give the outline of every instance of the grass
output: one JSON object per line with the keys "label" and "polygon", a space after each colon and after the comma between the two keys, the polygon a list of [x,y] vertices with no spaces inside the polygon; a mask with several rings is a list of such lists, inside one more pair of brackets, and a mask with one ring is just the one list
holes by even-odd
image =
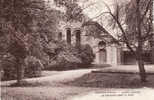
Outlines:
{"label": "grass", "polygon": [[145,67],[147,74],[148,77],[147,78],[148,82],[144,83],[143,84],[140,80],[138,66],[136,65],[130,65],[124,66],[126,65],[122,65],[118,66],[106,67],[102,69],[99,69],[92,71],[92,73],[87,74],[81,77],[69,82],[63,83],[66,84],[72,85],[74,86],[85,87],[89,87],[106,88],[137,88],[146,87],[150,87],[154,88],[154,65],[146,65]]}
{"label": "grass", "polygon": [[52,86],[44,86],[40,87],[10,87],[12,88],[8,87],[2,87],[2,97],[3,99],[1,100],[67,100],[67,98],[87,92],[91,91],[92,90],[96,90],[93,88],[85,88],[81,87],[65,86],[58,87]]}
{"label": "grass", "polygon": [[[92,91],[102,90],[105,88],[112,88],[117,89],[126,88],[138,88],[147,87],[154,88],[154,75],[148,75],[148,82],[144,83],[140,83],[140,78],[138,74],[133,74],[128,72],[133,71],[129,68],[124,66],[119,68],[119,70],[115,70],[110,67],[103,68],[108,72],[106,73],[105,74],[102,70],[104,69],[98,69],[99,72],[96,73],[95,71],[90,73],[86,71],[83,72],[83,69],[81,72],[76,70],[64,72],[54,72],[54,73],[49,71],[44,73],[44,76],[48,75],[46,76],[48,77],[42,77],[38,79],[34,83],[33,79],[31,79],[25,84],[21,87],[13,87],[17,85],[15,85],[12,87],[2,87],[2,100],[67,100],[67,99],[77,95],[83,94]],[[111,73],[107,71],[119,72],[120,69],[121,72],[125,72],[128,74],[118,73]],[[153,67],[148,67],[149,71],[152,71]],[[136,68],[135,70],[133,66],[134,73],[136,73]],[[89,74],[84,74],[85,72]],[[57,75],[54,78],[53,76]],[[58,78],[58,81],[54,81],[57,80]],[[51,74],[52,77],[50,77]],[[95,66],[98,67],[100,66]],[[111,70],[106,70],[109,69]],[[78,76],[80,77],[75,77]]]}
{"label": "grass", "polygon": [[143,84],[140,80],[140,78],[138,74],[127,74],[111,73],[91,73],[87,74],[79,78],[74,80],[75,81],[72,81],[64,83],[64,84],[68,84],[73,86],[86,87],[104,88],[137,88],[146,87],[150,87],[154,88],[154,75],[148,75],[148,82],[144,83]]}
{"label": "grass", "polygon": [[[65,85],[60,82],[62,81],[71,80],[75,78],[76,78],[77,74],[79,74],[79,76],[88,71],[80,71],[82,72],[75,71],[59,72],[61,73],[54,72],[54,74],[51,70],[51,72],[46,72],[43,74],[47,77],[34,78],[27,80],[26,81],[22,86],[15,86],[17,85],[13,83],[16,81],[11,81],[11,82],[5,85],[6,84],[3,84],[2,91],[2,100],[67,100],[67,98],[77,95],[81,93],[90,92],[88,91],[94,90],[94,88],[90,88],[84,87],[86,88],[81,87],[77,87]],[[11,86],[8,85],[11,84]]]}
{"label": "grass", "polygon": [[8,86],[11,87],[37,87],[41,86],[46,85],[46,83],[36,82],[29,82],[25,80],[23,80],[22,83],[18,84],[19,83],[13,83]]}

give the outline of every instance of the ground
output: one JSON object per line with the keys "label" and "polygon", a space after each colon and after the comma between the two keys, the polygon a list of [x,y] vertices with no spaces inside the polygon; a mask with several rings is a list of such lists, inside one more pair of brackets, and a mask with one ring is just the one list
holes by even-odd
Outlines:
{"label": "ground", "polygon": [[73,81],[75,79],[82,76],[82,75],[92,72],[90,71],[95,69],[84,69],[80,70],[65,71],[55,72],[44,72],[43,75],[48,75],[50,76],[46,76],[38,78],[27,79],[26,81],[35,85],[24,87],[7,87],[11,84],[15,82],[16,81],[10,81],[2,82],[2,100],[65,100],[69,97],[80,94],[80,93],[84,93],[88,92],[92,90],[95,90],[95,88],[85,88],[81,87],[69,86],[61,84],[61,82]]}
{"label": "ground", "polygon": [[95,91],[89,92],[88,94],[84,95],[77,96],[72,98],[71,100],[138,100],[136,99],[143,100],[152,100],[154,99],[154,95],[153,94],[154,90],[152,89],[146,88],[142,88],[140,89],[106,89]]}
{"label": "ground", "polygon": [[[118,93],[122,91],[124,91],[132,87],[135,92],[136,96],[140,96],[137,94],[143,94],[149,97],[149,99],[147,100],[154,100],[150,98],[152,92],[150,91],[154,91],[154,79],[153,75],[154,71],[153,69],[154,65],[149,65],[151,66],[146,66],[147,72],[151,74],[148,77],[149,82],[145,83],[141,83],[139,79],[139,77],[137,73],[137,66],[121,66],[116,68],[114,67],[116,66],[107,68],[91,69],[85,69],[66,71],[58,71],[60,72],[54,71],[47,71],[43,72],[43,77],[38,78],[26,79],[27,82],[32,84],[30,86],[22,87],[7,87],[11,84],[15,82],[16,81],[12,81],[2,82],[2,100],[91,100],[89,99],[87,98],[91,98],[93,100],[92,98],[98,98],[94,100],[106,100],[105,98],[103,99],[103,95],[109,95],[108,93],[114,97],[111,99],[110,97],[110,100],[118,100],[120,99],[114,99],[115,92],[114,94],[110,93],[112,87],[112,90]],[[131,93],[127,93],[129,96],[130,94],[129,99],[136,100],[130,97],[133,97]],[[121,74],[116,73],[117,72],[125,72],[125,74],[121,73]],[[108,73],[103,73],[105,72],[110,72]],[[129,72],[133,72],[134,73],[129,73]],[[92,73],[90,72],[93,71]]]}

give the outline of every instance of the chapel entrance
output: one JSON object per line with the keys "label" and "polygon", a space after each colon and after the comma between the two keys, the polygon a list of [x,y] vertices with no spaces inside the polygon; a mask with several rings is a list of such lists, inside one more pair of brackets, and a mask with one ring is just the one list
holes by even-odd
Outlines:
{"label": "chapel entrance", "polygon": [[107,60],[106,57],[107,59],[106,48],[106,43],[104,41],[100,41],[98,44],[99,50],[99,64],[105,64]]}
{"label": "chapel entrance", "polygon": [[106,62],[106,50],[104,49],[100,49],[99,52],[99,64],[105,64]]}

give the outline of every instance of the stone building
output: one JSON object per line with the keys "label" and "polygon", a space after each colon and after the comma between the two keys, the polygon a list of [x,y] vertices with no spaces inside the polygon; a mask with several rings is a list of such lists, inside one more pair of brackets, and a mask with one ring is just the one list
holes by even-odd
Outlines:
{"label": "stone building", "polygon": [[119,50],[120,50],[117,44],[111,44],[110,42],[112,39],[110,37],[106,39],[105,38],[104,40],[102,35],[102,39],[95,38],[92,36],[88,36],[84,35],[86,34],[83,28],[81,28],[81,23],[79,22],[74,22],[68,23],[61,21],[59,27],[61,31],[58,35],[58,39],[60,39],[64,40],[69,44],[79,46],[77,45],[84,44],[89,44],[93,49],[95,55],[95,59],[93,63],[100,64],[108,64],[115,65],[120,64],[121,58]]}
{"label": "stone building", "polygon": [[[102,38],[95,38],[92,36],[86,36],[83,28],[81,28],[81,23],[79,22],[73,22],[69,23],[61,22],[60,29],[61,27],[61,32],[59,34],[59,38],[63,40],[66,40],[67,43],[73,45],[88,44],[92,47],[95,54],[95,59],[93,63],[100,64],[108,64],[112,65],[127,64],[137,64],[135,57],[127,48],[125,45],[120,45],[117,43],[112,43],[112,36],[108,36],[108,38],[102,36]],[[146,50],[144,54],[144,60],[146,64],[151,64],[153,56],[151,56],[152,51],[153,49],[151,50]]]}

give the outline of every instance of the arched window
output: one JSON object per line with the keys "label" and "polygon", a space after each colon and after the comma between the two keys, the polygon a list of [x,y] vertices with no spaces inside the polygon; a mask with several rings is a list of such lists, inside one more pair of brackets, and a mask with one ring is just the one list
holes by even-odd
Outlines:
{"label": "arched window", "polygon": [[80,47],[81,43],[81,29],[80,31],[79,29],[75,31],[76,39],[76,46],[79,47]]}
{"label": "arched window", "polygon": [[62,39],[62,32],[59,32],[58,36],[58,40],[61,41]]}
{"label": "arched window", "polygon": [[66,28],[66,40],[68,44],[71,44],[71,28]]}
{"label": "arched window", "polygon": [[106,43],[104,41],[100,41],[98,44],[99,54],[99,64],[105,64],[107,59],[106,56],[107,58],[106,49]]}

